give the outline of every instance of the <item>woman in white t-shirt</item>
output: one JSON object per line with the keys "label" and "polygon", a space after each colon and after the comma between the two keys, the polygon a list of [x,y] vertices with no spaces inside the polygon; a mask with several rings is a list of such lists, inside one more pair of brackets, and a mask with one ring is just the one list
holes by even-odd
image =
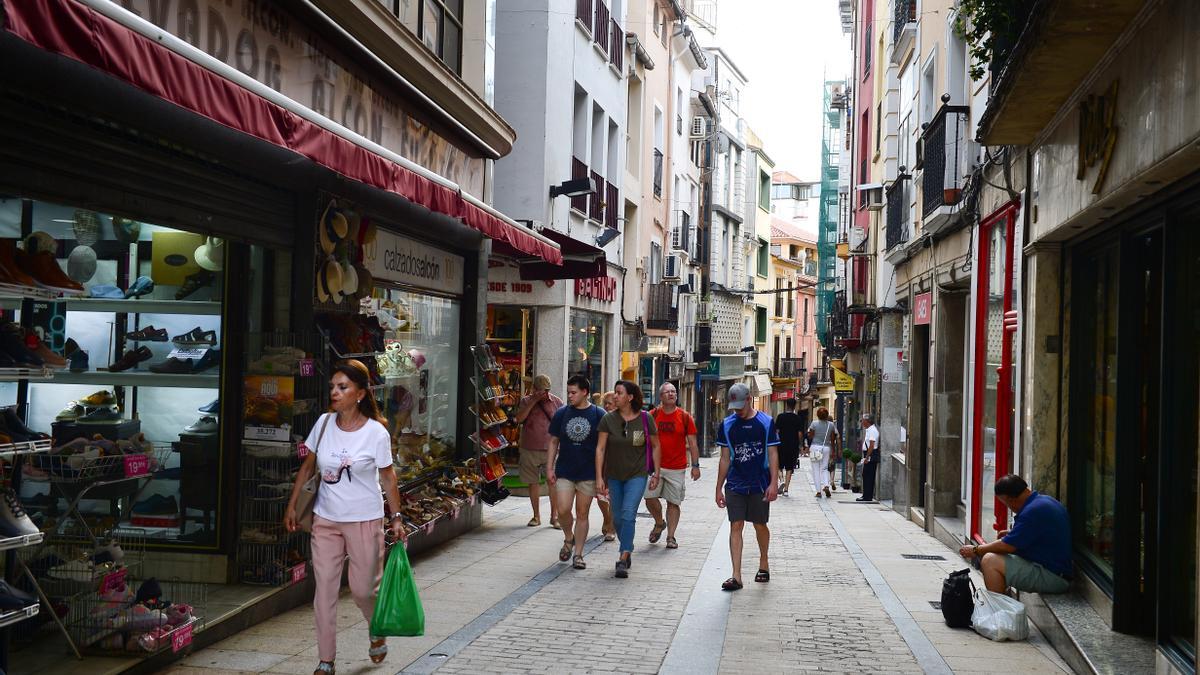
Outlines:
{"label": "woman in white t-shirt", "polygon": [[[383,568],[384,536],[384,490],[391,507],[387,521],[393,534],[399,539],[405,533],[398,513],[400,504],[389,435],[369,389],[369,371],[361,361],[349,360],[335,364],[330,381],[331,412],[321,415],[305,443],[310,451],[299,470],[285,517],[285,527],[290,531],[297,530],[296,500],[302,485],[318,470],[322,481],[315,500],[311,544],[315,588],[314,609],[320,662],[313,675],[333,675],[336,654],[337,604],[344,561],[349,556],[348,578],[353,599],[367,621],[371,619]],[[386,638],[370,636],[369,656],[374,663],[382,662],[387,654]]]}

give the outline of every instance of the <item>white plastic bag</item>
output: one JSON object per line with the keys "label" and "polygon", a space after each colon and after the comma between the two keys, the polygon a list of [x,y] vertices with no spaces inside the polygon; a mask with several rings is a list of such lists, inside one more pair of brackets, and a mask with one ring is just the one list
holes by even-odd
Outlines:
{"label": "white plastic bag", "polygon": [[815,463],[820,462],[824,459],[823,453],[819,450],[814,449],[810,453],[810,460]]}
{"label": "white plastic bag", "polygon": [[1020,602],[1006,595],[984,590],[977,590],[975,608],[972,615],[972,627],[978,634],[995,641],[1014,641],[1027,639],[1029,634],[1028,622],[1024,605]]}

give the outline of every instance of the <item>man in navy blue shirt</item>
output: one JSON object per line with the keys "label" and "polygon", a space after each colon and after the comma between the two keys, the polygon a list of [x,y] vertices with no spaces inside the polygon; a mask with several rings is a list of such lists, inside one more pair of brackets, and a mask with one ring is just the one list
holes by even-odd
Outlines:
{"label": "man in navy blue shirt", "polygon": [[779,437],[771,416],[754,409],[747,386],[739,383],[730,387],[728,394],[728,407],[732,412],[717,428],[717,444],[722,448],[716,487],[716,503],[721,508],[727,508],[730,522],[730,549],[733,575],[722,584],[722,590],[735,591],[742,588],[741,573],[743,542],[742,532],[746,520],[754,525],[760,553],[759,569],[755,577],[756,582],[769,582],[768,550],[769,544],[769,503],[777,498],[779,461],[778,456]]}
{"label": "man in navy blue shirt", "polygon": [[1001,539],[982,545],[965,545],[959,550],[962,556],[969,559],[982,555],[981,566],[987,590],[1003,594],[1010,587],[1028,592],[1047,593],[1062,593],[1068,591],[1073,574],[1069,517],[1064,506],[1052,497],[1030,490],[1024,478],[1009,474],[996,481],[994,491],[997,499],[1015,514],[1013,529],[999,532]]}
{"label": "man in navy blue shirt", "polygon": [[[592,499],[595,495],[595,459],[600,421],[606,412],[590,402],[590,381],[585,377],[576,375],[567,380],[567,405],[557,409],[549,425],[550,438],[547,454],[547,480],[551,490],[551,498],[557,501],[557,511],[565,540],[559,552],[559,560],[566,562],[574,549],[573,568],[586,569],[582,551],[589,531],[589,515]],[[572,518],[572,505],[576,510]]]}

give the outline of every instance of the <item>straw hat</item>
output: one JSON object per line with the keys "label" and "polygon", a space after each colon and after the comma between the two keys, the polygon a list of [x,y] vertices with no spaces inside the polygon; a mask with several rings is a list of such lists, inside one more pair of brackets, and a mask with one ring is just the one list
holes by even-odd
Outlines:
{"label": "straw hat", "polygon": [[325,264],[323,268],[325,287],[331,301],[336,303],[341,301],[343,297],[343,281],[342,268],[337,261],[330,259]]}
{"label": "straw hat", "polygon": [[317,299],[321,304],[329,302],[330,296],[326,287],[325,270],[324,265],[322,265],[316,274],[315,285]]}
{"label": "straw hat", "polygon": [[342,278],[342,284],[341,288],[344,295],[349,296],[354,295],[357,291],[359,284],[356,268],[347,260],[342,260],[339,265],[341,270]]}
{"label": "straw hat", "polygon": [[317,226],[321,248],[327,254],[333,253],[335,245],[346,237],[349,231],[349,224],[343,212],[335,207],[335,203],[331,200],[327,206]]}
{"label": "straw hat", "polygon": [[141,222],[119,216],[113,216],[111,219],[112,229],[115,237],[120,243],[128,244],[136,242],[140,235]]}
{"label": "straw hat", "polygon": [[72,229],[78,245],[94,246],[101,238],[101,229],[98,215],[93,211],[82,209],[74,210]]}
{"label": "straw hat", "polygon": [[35,231],[26,237],[24,241],[24,250],[28,253],[48,252],[54,254],[57,249],[57,244],[55,239],[50,235],[43,231]]}

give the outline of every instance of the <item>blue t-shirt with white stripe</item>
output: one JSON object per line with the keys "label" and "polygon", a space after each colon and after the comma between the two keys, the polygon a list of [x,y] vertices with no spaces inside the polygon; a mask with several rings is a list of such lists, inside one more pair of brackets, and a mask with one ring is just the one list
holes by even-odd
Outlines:
{"label": "blue t-shirt with white stripe", "polygon": [[730,449],[731,464],[726,480],[726,489],[741,494],[764,493],[770,483],[770,477],[768,447],[780,443],[774,420],[764,412],[758,410],[753,418],[745,419],[735,413],[728,416],[719,426],[717,432],[717,444]]}

